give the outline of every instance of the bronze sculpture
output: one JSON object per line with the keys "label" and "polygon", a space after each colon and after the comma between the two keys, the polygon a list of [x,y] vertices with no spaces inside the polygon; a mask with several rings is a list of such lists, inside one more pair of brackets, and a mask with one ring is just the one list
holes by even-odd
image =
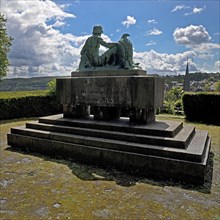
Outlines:
{"label": "bronze sculpture", "polygon": [[[78,70],[80,71],[93,70],[117,69],[135,69],[133,68],[142,69],[138,65],[133,63],[133,49],[132,44],[128,38],[129,34],[123,34],[121,38],[118,43],[108,43],[104,41],[101,37],[103,30],[100,25],[93,26],[93,35],[87,39],[81,51],[81,58]],[[99,56],[99,49],[101,45],[109,49],[103,54]]]}

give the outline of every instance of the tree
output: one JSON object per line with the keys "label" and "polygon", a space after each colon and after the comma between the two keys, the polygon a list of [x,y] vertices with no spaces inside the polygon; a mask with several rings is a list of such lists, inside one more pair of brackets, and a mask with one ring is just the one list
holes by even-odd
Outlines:
{"label": "tree", "polygon": [[55,95],[56,93],[56,79],[54,79],[50,81],[47,85],[48,91],[48,95]]}
{"label": "tree", "polygon": [[169,114],[173,114],[175,113],[175,109],[177,108],[181,110],[182,108],[182,94],[183,88],[181,87],[175,87],[173,88],[165,93],[164,104],[165,112]]}
{"label": "tree", "polygon": [[6,22],[6,20],[2,14],[0,14],[0,80],[5,76],[7,75],[7,68],[9,64],[8,57],[7,58],[7,53],[9,52],[11,44],[11,42],[13,39],[7,35],[6,26],[5,28]]}
{"label": "tree", "polygon": [[220,81],[216,82],[214,86],[215,86],[215,90],[219,92],[220,92]]}

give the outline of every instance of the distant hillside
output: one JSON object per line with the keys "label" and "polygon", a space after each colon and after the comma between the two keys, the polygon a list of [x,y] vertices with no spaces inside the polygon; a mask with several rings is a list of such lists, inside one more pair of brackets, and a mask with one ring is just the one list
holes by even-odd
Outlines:
{"label": "distant hillside", "polygon": [[[55,77],[44,77],[24,78],[19,78],[5,79],[1,81],[0,82],[0,91],[25,91],[42,90],[46,90],[48,82],[55,78],[60,78],[57,76],[53,76]],[[205,79],[208,81],[212,81],[217,82],[215,81],[220,81],[220,73],[203,73],[197,72],[199,73],[190,73],[190,80],[193,81],[200,81]],[[172,81],[176,81],[180,83],[183,83],[184,79],[184,75],[167,75],[166,77],[165,75],[166,81],[166,83],[171,85]]]}
{"label": "distant hillside", "polygon": [[20,78],[4,79],[1,81],[0,82],[0,91],[25,91],[42,90],[46,90],[48,82],[49,82],[53,79],[59,77],[36,77],[34,78]]}

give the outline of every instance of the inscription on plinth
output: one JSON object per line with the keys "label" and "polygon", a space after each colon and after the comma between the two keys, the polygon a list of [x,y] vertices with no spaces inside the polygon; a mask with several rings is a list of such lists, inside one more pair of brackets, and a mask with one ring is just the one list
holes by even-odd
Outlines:
{"label": "inscription on plinth", "polygon": [[[131,122],[149,123],[150,121],[154,121],[155,117],[153,117],[155,109],[163,105],[163,91],[164,79],[157,77],[145,76],[141,70],[141,75],[132,75],[126,76],[121,73],[126,73],[126,70],[120,72],[119,76],[101,76],[100,71],[98,76],[87,76],[80,72],[81,78],[79,75],[69,78],[57,79],[57,97],[59,102],[64,105],[64,115],[75,117],[82,114],[77,113],[76,106],[85,106],[77,109],[84,109],[88,112],[88,106],[95,107],[100,116],[95,115],[96,118],[105,119],[110,119],[120,116],[120,108],[128,108],[131,113]],[[116,114],[111,114],[110,111],[115,113]],[[108,115],[112,115],[112,117],[108,117]]]}

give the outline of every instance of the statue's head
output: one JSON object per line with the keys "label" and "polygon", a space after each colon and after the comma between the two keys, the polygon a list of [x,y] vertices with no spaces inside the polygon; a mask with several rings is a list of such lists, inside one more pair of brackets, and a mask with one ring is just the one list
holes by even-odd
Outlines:
{"label": "statue's head", "polygon": [[125,37],[131,36],[127,33],[126,33],[122,35],[122,38],[127,38]]}
{"label": "statue's head", "polygon": [[98,25],[97,25],[93,27],[93,34],[102,34],[103,33],[102,26]]}

